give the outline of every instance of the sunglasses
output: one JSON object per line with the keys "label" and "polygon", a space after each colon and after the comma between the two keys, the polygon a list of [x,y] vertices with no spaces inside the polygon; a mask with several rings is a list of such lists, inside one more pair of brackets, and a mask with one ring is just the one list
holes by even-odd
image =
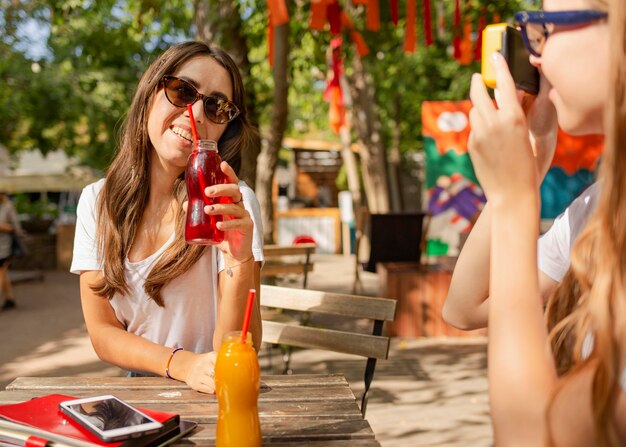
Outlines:
{"label": "sunglasses", "polygon": [[210,121],[219,124],[225,124],[236,118],[240,112],[236,105],[230,101],[222,97],[211,95],[203,95],[190,83],[174,76],[165,76],[160,80],[160,85],[164,88],[165,96],[172,105],[182,108],[194,103],[201,99],[203,100],[205,114]]}
{"label": "sunglasses", "polygon": [[538,11],[526,11],[516,13],[514,17],[521,30],[523,40],[530,53],[538,57],[541,56],[543,49],[550,34],[554,32],[556,26],[572,26],[588,24],[594,21],[604,19],[608,17],[608,13],[596,10],[573,10],[571,11],[556,11],[552,12]]}

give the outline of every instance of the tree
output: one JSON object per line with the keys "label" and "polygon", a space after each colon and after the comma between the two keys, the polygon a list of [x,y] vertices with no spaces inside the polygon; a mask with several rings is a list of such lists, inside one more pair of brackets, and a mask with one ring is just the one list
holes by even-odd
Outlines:
{"label": "tree", "polygon": [[273,179],[278,160],[278,152],[281,147],[284,134],[287,125],[288,111],[288,83],[287,79],[289,48],[289,23],[275,27],[274,34],[273,69],[274,91],[274,100],[272,108],[270,128],[268,142],[263,148],[258,160],[257,173],[257,190],[262,212],[264,229],[264,239],[266,243],[273,243],[274,214],[272,196]]}
{"label": "tree", "polygon": [[[215,43],[227,51],[239,67],[246,90],[246,98],[248,118],[252,124],[258,127],[258,110],[256,106],[255,85],[252,79],[248,43],[245,36],[239,6],[236,2],[227,2],[216,0],[195,0],[194,7],[194,21],[196,29],[195,39],[211,44]],[[250,149],[242,154],[242,166],[240,177],[254,188],[256,181],[256,166],[261,147],[260,135]]]}

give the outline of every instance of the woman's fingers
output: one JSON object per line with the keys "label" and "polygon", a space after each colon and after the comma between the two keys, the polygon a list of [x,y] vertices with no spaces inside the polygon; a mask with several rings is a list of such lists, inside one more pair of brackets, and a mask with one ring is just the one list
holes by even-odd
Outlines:
{"label": "woman's fingers", "polygon": [[226,161],[222,161],[220,167],[222,171],[230,183],[237,184],[239,180],[236,174],[232,168]]}
{"label": "woman's fingers", "polygon": [[489,95],[481,76],[478,74],[474,74],[471,79],[470,94],[470,98],[475,108],[485,122],[491,122],[494,114],[496,110],[492,100]]}
{"label": "woman's fingers", "polygon": [[513,110],[514,107],[519,105],[515,83],[509,70],[505,58],[499,53],[493,53],[492,62],[495,72],[497,91],[496,99],[499,109]]}

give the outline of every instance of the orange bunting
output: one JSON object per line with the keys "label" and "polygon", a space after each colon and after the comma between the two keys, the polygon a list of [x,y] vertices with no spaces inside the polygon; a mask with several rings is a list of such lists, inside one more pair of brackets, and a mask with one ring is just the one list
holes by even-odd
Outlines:
{"label": "orange bunting", "polygon": [[266,0],[268,8],[270,12],[270,24],[273,26],[277,26],[285,24],[289,21],[289,17],[287,8],[284,0]]}
{"label": "orange bunting", "polygon": [[461,54],[459,61],[462,65],[467,65],[471,64],[474,58],[472,40],[471,41],[472,28],[472,24],[466,17],[466,21],[463,25],[463,37],[460,44]]}
{"label": "orange bunting", "polygon": [[327,12],[327,0],[311,0],[311,14],[310,19],[309,28],[313,30],[323,30],[326,22]]}
{"label": "orange bunting", "polygon": [[460,0],[455,0],[454,16],[453,23],[454,34],[453,43],[453,55],[455,59],[459,60],[461,57],[461,21]]}
{"label": "orange bunting", "polygon": [[366,22],[366,26],[368,30],[373,31],[379,31],[380,29],[379,1],[380,0],[368,0],[367,5]]}
{"label": "orange bunting", "polygon": [[355,46],[357,53],[361,58],[369,54],[369,49],[362,35],[356,30],[353,22],[349,16],[345,11],[341,11],[341,27],[350,30],[350,36],[352,41]]}
{"label": "orange bunting", "polygon": [[[270,67],[273,67],[274,57],[274,27],[268,24],[267,31],[268,52],[268,56],[269,62]],[[270,18],[271,16],[271,11],[270,13]]]}
{"label": "orange bunting", "polygon": [[346,12],[342,10],[341,15],[341,24],[342,28],[345,28],[350,30],[354,30],[355,28],[354,24],[352,20]]}
{"label": "orange bunting", "polygon": [[352,40],[356,48],[359,57],[364,57],[369,53],[369,49],[362,36],[358,31],[351,31],[350,34]]}
{"label": "orange bunting", "polygon": [[340,86],[332,86],[330,92],[329,121],[329,125],[334,132],[338,134],[340,130],[346,123],[346,112],[341,90]]}
{"label": "orange bunting", "polygon": [[406,9],[406,25],[405,30],[404,53],[414,53],[416,49],[417,44],[416,23],[416,0],[407,0]]}

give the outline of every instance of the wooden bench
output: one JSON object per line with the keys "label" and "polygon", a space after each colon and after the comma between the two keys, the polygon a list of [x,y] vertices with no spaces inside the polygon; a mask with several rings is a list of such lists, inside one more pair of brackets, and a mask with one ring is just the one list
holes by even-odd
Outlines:
{"label": "wooden bench", "polygon": [[283,322],[273,319],[263,319],[263,341],[268,343],[315,349],[320,349],[361,356],[367,358],[364,377],[364,391],[361,401],[361,413],[365,415],[367,403],[367,396],[374,374],[377,359],[388,359],[390,338],[382,335],[384,322],[395,320],[396,300],[363,296],[331,293],[317,291],[262,285],[260,304],[266,308],[287,310],[302,313],[317,313],[351,318],[372,320],[373,325],[371,334],[300,325],[297,319]]}
{"label": "wooden bench", "polygon": [[265,260],[261,273],[262,278],[274,278],[289,274],[303,274],[303,289],[307,286],[308,275],[313,269],[313,262],[310,257],[315,252],[316,244],[309,243],[286,246],[274,245],[267,245],[263,248]]}

